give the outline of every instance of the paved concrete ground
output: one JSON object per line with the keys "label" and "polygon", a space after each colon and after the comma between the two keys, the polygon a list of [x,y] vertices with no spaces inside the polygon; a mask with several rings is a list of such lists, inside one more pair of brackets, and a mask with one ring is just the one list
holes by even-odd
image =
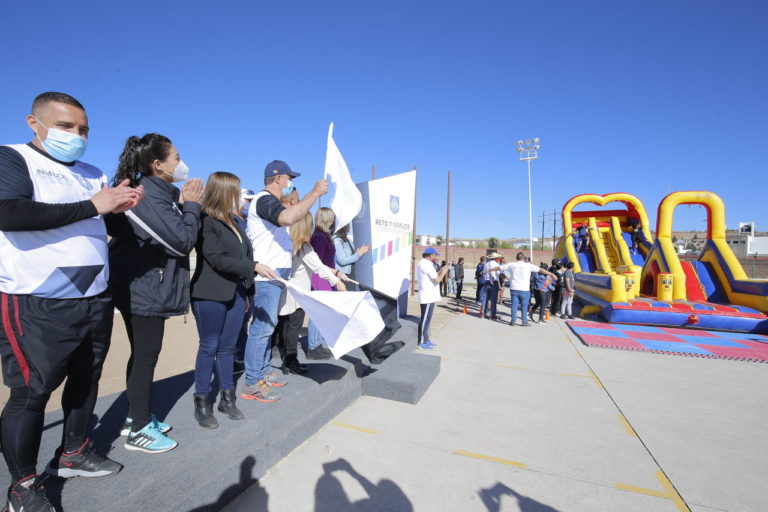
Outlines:
{"label": "paved concrete ground", "polygon": [[[230,512],[270,510],[323,511],[363,510],[470,511],[677,511],[764,511],[768,502],[768,407],[768,365],[583,347],[559,320],[526,329],[463,315],[463,305],[450,300],[438,307],[433,320],[433,339],[441,346],[433,352],[443,357],[441,374],[417,406],[366,397],[361,398],[278,465],[229,507]],[[165,342],[156,374],[158,380],[191,370],[198,345],[194,320],[190,314],[187,324],[179,317],[168,321]],[[123,390],[128,347],[121,318],[117,314],[112,346],[100,387],[101,396]],[[48,410],[59,408],[55,396]],[[410,313],[419,311],[412,298]],[[8,396],[3,387],[0,402]]]}
{"label": "paved concrete ground", "polygon": [[340,511],[573,511],[764,511],[768,506],[768,408],[768,365],[583,347],[560,319],[525,329],[461,314],[453,301],[444,302],[432,336],[443,359],[441,374],[417,406],[362,397],[280,463],[228,508],[229,512],[261,510]]}

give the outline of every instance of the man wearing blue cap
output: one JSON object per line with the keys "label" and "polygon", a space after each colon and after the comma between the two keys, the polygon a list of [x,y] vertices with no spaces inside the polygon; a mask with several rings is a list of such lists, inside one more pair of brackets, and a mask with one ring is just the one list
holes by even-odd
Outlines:
{"label": "man wearing blue cap", "polygon": [[317,181],[312,191],[294,205],[285,207],[280,200],[294,189],[292,179],[300,176],[283,161],[275,160],[266,165],[264,178],[265,188],[254,196],[247,218],[247,231],[256,261],[255,294],[252,310],[252,320],[245,349],[245,385],[241,395],[243,399],[273,402],[281,398],[271,388],[284,386],[287,382],[278,378],[271,368],[271,347],[270,340],[277,323],[280,298],[285,291],[276,278],[289,279],[292,263],[292,244],[288,227],[304,217],[317,199],[328,192],[328,181],[324,179]]}
{"label": "man wearing blue cap", "polygon": [[417,269],[417,278],[419,299],[421,310],[421,320],[418,329],[418,348],[426,350],[430,350],[437,346],[430,339],[430,327],[431,319],[436,303],[441,300],[439,288],[439,284],[447,272],[449,267],[446,265],[439,272],[435,270],[434,265],[438,258],[439,254],[434,248],[429,247],[423,252],[423,257]]}

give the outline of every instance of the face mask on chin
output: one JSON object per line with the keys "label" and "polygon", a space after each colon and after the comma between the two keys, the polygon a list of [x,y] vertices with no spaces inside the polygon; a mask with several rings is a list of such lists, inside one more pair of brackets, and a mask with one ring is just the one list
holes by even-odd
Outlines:
{"label": "face mask on chin", "polygon": [[81,136],[55,128],[49,128],[43,124],[40,120],[35,117],[38,123],[48,130],[48,135],[44,141],[36,132],[36,134],[46,152],[54,159],[64,162],[73,162],[81,158],[87,148],[87,139]]}

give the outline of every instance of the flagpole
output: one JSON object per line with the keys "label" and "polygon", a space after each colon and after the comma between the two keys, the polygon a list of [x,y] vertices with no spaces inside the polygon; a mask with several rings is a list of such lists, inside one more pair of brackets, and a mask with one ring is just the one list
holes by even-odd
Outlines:
{"label": "flagpole", "polygon": [[374,165],[372,165],[372,180],[375,180],[376,178],[376,166]]}

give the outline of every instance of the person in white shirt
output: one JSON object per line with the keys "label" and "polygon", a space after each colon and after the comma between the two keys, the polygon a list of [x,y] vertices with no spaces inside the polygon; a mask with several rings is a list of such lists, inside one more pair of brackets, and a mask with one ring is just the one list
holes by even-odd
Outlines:
{"label": "person in white shirt", "polygon": [[432,247],[428,247],[423,254],[423,258],[420,262],[417,268],[417,277],[419,300],[421,308],[421,320],[418,329],[418,348],[428,350],[438,346],[429,339],[429,330],[432,316],[436,303],[441,300],[439,285],[440,281],[444,278],[448,270],[448,266],[444,266],[439,272],[435,270],[434,265],[439,255],[437,251]]}
{"label": "person in white shirt", "polygon": [[[483,269],[484,289],[481,295],[480,317],[483,318],[497,320],[497,301],[499,293],[499,274],[500,266],[499,261],[502,256],[495,251],[489,255]],[[487,303],[490,302],[490,317],[489,317]]]}
{"label": "person in white shirt", "polygon": [[518,308],[521,310],[522,326],[529,326],[527,311],[527,306],[530,301],[530,279],[532,274],[536,272],[549,275],[556,279],[556,275],[535,265],[525,261],[525,256],[520,251],[516,256],[516,261],[500,266],[498,270],[505,272],[511,277],[509,281],[511,300],[511,316],[510,325],[514,326]]}
{"label": "person in white shirt", "polygon": [[[346,287],[343,281],[349,280],[340,270],[324,265],[309,242],[311,238],[314,228],[312,215],[308,212],[303,219],[291,226],[289,230],[292,242],[292,265],[289,281],[296,287],[309,292],[311,288],[311,276],[315,273],[339,291],[345,291]],[[305,314],[291,293],[281,294],[279,316],[281,320],[278,324],[281,331],[279,335],[285,347],[285,354],[282,364],[282,371],[285,376],[289,373],[302,375],[307,373],[307,367],[298,362],[298,335],[304,320]]]}

